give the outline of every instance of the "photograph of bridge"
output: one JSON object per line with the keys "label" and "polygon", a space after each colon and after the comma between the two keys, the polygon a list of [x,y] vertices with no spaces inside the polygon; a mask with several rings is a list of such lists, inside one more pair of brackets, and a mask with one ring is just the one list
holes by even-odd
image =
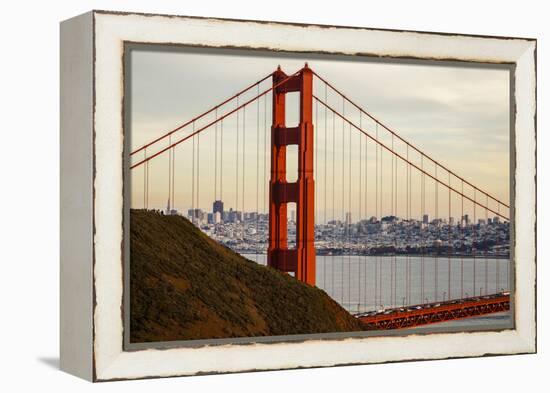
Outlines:
{"label": "photograph of bridge", "polygon": [[125,132],[128,180],[126,188],[129,213],[130,341],[138,343],[229,338],[353,332],[438,327],[467,329],[512,322],[511,302],[512,280],[510,204],[510,69],[496,65],[469,65],[439,62],[382,60],[369,58],[242,51],[221,49],[154,47],[136,44],[125,49]]}

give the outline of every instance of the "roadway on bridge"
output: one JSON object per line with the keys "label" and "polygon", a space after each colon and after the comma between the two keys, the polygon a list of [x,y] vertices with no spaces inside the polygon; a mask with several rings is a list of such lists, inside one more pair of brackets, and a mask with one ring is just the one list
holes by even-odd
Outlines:
{"label": "roadway on bridge", "polygon": [[387,309],[359,314],[355,316],[370,330],[384,330],[408,328],[429,324],[437,323],[495,313],[506,311],[510,310],[510,295],[507,291],[495,294],[448,301],[397,308]]}

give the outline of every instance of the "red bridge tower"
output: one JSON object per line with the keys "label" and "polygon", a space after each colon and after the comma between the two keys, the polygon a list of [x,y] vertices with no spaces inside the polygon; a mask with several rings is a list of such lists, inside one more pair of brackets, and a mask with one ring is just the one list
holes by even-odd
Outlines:
{"label": "red bridge tower", "polygon": [[[271,133],[271,158],[270,199],[268,265],[286,272],[294,272],[297,279],[313,286],[315,282],[314,212],[313,141],[312,104],[313,74],[306,62],[305,68],[273,90],[273,119]],[[300,92],[300,121],[297,127],[286,127],[285,120],[285,95],[290,92]],[[296,182],[290,184],[286,179],[286,149],[287,145],[298,145],[298,178]],[[287,203],[296,202],[296,249],[288,249],[287,232]],[[279,67],[273,75],[273,85],[276,85],[288,77]]]}

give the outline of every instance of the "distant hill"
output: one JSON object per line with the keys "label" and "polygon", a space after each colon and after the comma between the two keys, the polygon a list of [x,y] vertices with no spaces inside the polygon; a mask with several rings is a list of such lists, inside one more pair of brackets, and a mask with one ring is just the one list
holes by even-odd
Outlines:
{"label": "distant hill", "polygon": [[355,331],[361,330],[361,323],[348,313],[323,291],[300,282],[288,275],[269,267],[262,266],[246,259],[211,239],[196,228],[186,219],[180,216],[166,216],[156,212],[132,209],[130,229],[130,251],[131,255],[130,272],[131,342],[143,342],[217,338],[283,335]]}

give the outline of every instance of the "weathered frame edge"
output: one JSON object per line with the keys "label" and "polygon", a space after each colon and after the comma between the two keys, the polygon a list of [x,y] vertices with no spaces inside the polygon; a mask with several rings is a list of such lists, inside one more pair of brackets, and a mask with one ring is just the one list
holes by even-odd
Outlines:
{"label": "weathered frame edge", "polygon": [[[533,77],[535,80],[535,94],[536,92],[536,42],[535,40],[534,46],[534,50],[528,50],[529,54],[530,53],[534,51],[534,68],[535,74]],[[534,126],[535,148],[535,154],[536,152],[536,95],[534,103],[535,107],[534,114]],[[526,349],[524,353],[530,353],[536,351],[536,343],[534,347],[530,349]],[[528,339],[525,343],[526,347],[531,347],[531,341],[532,340]],[[535,186],[536,188],[536,161],[535,163],[535,168],[534,166],[535,175],[534,173]],[[533,228],[535,235],[536,233],[536,216],[534,217],[535,221],[535,227]],[[536,324],[534,328],[535,330],[534,334],[535,344],[536,342]],[[535,251],[535,262],[536,260],[536,249]],[[536,312],[535,314],[535,324],[536,322]],[[111,379],[109,380],[116,379],[118,378],[109,378]],[[100,380],[105,380],[110,379],[108,378],[106,379],[102,379]],[[535,200],[535,207],[536,205],[536,198]],[[530,229],[529,233],[532,233]],[[536,274],[534,278],[536,280]],[[316,367],[314,366],[308,366],[311,367]],[[536,295],[536,290],[535,292],[535,297]],[[228,372],[232,372],[230,371],[225,371]],[[501,38],[503,37],[499,37],[497,38]],[[176,374],[174,375],[178,375],[180,374]],[[403,360],[406,361],[408,360]],[[202,373],[197,373],[200,374]],[[536,285],[536,281],[535,282]]]}
{"label": "weathered frame edge", "polygon": [[94,100],[93,85],[93,49],[94,45],[93,30],[94,12],[89,12],[64,21],[60,25],[60,301],[60,330],[59,335],[60,369],[76,376],[90,381],[94,380],[93,348],[93,194],[94,161],[93,156],[93,104]]}

